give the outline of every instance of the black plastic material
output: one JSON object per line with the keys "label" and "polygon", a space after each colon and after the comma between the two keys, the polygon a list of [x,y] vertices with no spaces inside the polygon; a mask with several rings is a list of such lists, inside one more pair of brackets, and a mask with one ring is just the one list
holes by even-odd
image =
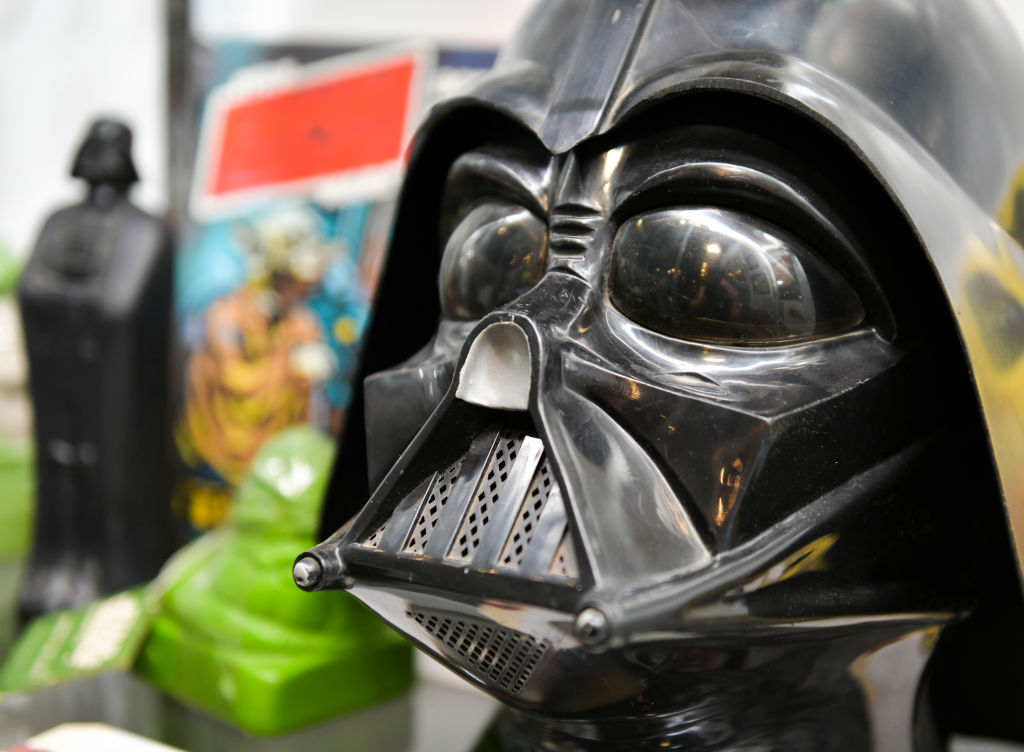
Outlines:
{"label": "black plastic material", "polygon": [[[981,0],[560,2],[540,4],[488,77],[462,98],[438,106],[416,139],[367,353],[373,354],[364,388],[367,459],[344,440],[331,487],[334,507],[351,509],[364,470],[373,489],[365,508],[309,553],[303,588],[348,588],[413,642],[510,706],[489,740],[504,749],[939,750],[950,730],[1023,738],[1021,674],[987,672],[998,655],[1020,667],[1021,593],[988,441],[999,439],[980,414],[961,335],[958,282],[974,248],[992,238],[992,216],[1024,153],[1024,107],[1005,93],[1019,78],[1021,51]],[[441,308],[440,322],[423,347],[423,317]],[[1003,644],[978,647],[977,635],[1001,635]]]}
{"label": "black plastic material", "polygon": [[173,244],[164,223],[130,204],[127,193],[137,177],[131,156],[131,132],[124,124],[103,119],[92,126],[76,158],[73,173],[89,183],[86,201],[58,211],[46,220],[18,289],[29,362],[31,391],[35,410],[37,498],[33,547],[19,598],[22,617],[83,604],[99,596],[151,579],[171,551],[175,537],[170,517],[169,410],[168,388]]}

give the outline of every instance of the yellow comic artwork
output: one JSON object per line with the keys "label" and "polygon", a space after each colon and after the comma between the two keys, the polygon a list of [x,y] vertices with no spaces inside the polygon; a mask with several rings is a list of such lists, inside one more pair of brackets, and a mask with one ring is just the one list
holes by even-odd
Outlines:
{"label": "yellow comic artwork", "polygon": [[1021,170],[998,217],[1003,228],[993,226],[993,241],[987,243],[977,238],[965,254],[954,294],[964,341],[970,357],[973,375],[984,410],[1001,479],[1012,529],[1017,542],[1018,558],[1024,561],[1024,465],[1018,460],[1024,453],[1024,252],[1012,236],[1024,227],[1020,183],[1024,175]]}
{"label": "yellow comic artwork", "polygon": [[359,273],[361,244],[369,209],[366,205],[337,212],[325,211],[311,205],[291,203],[272,207],[248,216],[206,227],[184,255],[178,269],[186,294],[177,302],[185,350],[183,397],[174,434],[188,482],[179,483],[177,507],[181,518],[196,530],[207,529],[222,518],[227,506],[210,500],[226,498],[227,489],[237,484],[259,448],[271,437],[292,424],[311,423],[330,433],[338,429],[348,400],[358,344],[368,313],[369,290]]}

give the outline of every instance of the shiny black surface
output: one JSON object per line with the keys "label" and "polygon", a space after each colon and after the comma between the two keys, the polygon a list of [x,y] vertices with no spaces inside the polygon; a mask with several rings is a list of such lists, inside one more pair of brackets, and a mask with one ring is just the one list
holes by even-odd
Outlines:
{"label": "shiny black surface", "polygon": [[503,304],[510,302],[533,287],[543,275],[547,264],[546,229],[542,221],[524,207],[505,202],[488,201],[476,204],[463,218],[447,240],[441,266],[442,309],[448,317],[459,320],[474,320]]}
{"label": "shiny black surface", "polygon": [[98,597],[153,578],[176,542],[170,517],[169,379],[172,246],[169,232],[160,220],[131,205],[127,193],[136,177],[129,150],[132,136],[126,126],[109,120],[93,124],[75,162],[74,172],[88,183],[87,199],[47,217],[19,285],[18,296],[24,329],[34,410],[37,494],[33,547],[21,588],[20,605],[22,618],[88,603]]}
{"label": "shiny black surface", "polygon": [[676,208],[647,212],[626,221],[613,240],[609,294],[617,308],[639,324],[669,336],[698,342],[751,345],[771,345],[783,342],[821,338],[853,329],[865,317],[862,305],[850,287],[798,239],[756,217],[718,209]]}
{"label": "shiny black surface", "polygon": [[[992,440],[1011,517],[1017,513],[1010,464],[1015,438],[995,423],[967,316],[999,320],[999,352],[1019,345],[1004,297],[966,292],[997,306],[960,307],[962,270],[971,251],[1013,243],[991,221],[1024,152],[1024,108],[1005,92],[1019,80],[1021,54],[992,9],[980,2],[566,2],[540,5],[492,73],[466,96],[438,107],[417,138],[369,350],[365,390],[371,501],[338,534],[309,552],[324,578],[310,587],[346,587],[424,649],[513,708],[490,740],[501,748],[933,750],[951,728],[1021,736],[1009,709],[1021,695],[1019,675],[988,680],[985,664],[1022,658],[1011,637],[1020,626],[1020,591],[986,439]],[[397,319],[387,306],[418,310],[435,291],[400,285],[398,271],[420,280],[441,271],[441,321],[426,347],[393,367],[426,339],[421,322]],[[501,226],[533,227],[533,217],[548,225],[545,273],[518,274],[542,246],[525,228],[505,247]],[[333,485],[336,504],[361,463],[346,438]],[[989,421],[980,420],[969,375],[978,380]],[[924,667],[939,643],[933,689]],[[439,242],[425,249],[423,229],[437,226]],[[558,493],[533,494],[549,476]]]}

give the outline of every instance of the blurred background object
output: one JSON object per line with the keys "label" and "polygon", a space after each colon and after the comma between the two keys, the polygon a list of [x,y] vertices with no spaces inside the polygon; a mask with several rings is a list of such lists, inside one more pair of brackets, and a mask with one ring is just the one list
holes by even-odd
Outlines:
{"label": "blurred background object", "polygon": [[0,528],[0,556],[4,559],[23,551],[28,537],[28,515],[32,491],[31,452],[31,410],[26,391],[27,369],[20,320],[15,299],[16,286],[22,270],[22,263],[16,259],[8,246],[0,243],[0,510],[4,523]]}
{"label": "blurred background object", "polygon": [[[23,265],[16,259],[8,246],[0,244],[0,603],[7,604],[13,603],[21,569],[22,558],[30,538],[32,501],[34,496],[32,457],[31,410],[26,389],[27,371],[20,320],[15,299],[16,287]],[[15,623],[13,609],[0,609],[0,651],[5,650],[13,635]]]}
{"label": "blurred background object", "polygon": [[181,231],[175,322],[182,363],[174,435],[180,461],[174,512],[187,536],[208,529],[222,520],[239,479],[262,444],[289,425],[309,424],[332,436],[342,431],[364,328],[369,316],[390,222],[392,196],[401,174],[404,149],[423,108],[435,60],[433,48],[425,43],[359,49],[343,46],[283,41],[231,40],[189,45],[179,84],[183,87],[179,112],[196,111],[202,126],[177,148],[196,157],[175,162],[182,187],[190,179],[189,200],[176,209]]}
{"label": "blurred background object", "polygon": [[18,295],[28,355],[31,391],[35,412],[36,502],[33,546],[20,594],[20,610],[25,617],[85,604],[98,597],[151,579],[173,549],[173,532],[169,516],[170,485],[168,367],[173,248],[171,238],[162,221],[132,205],[127,194],[138,178],[131,154],[132,133],[123,123],[100,119],[92,125],[75,158],[72,173],[86,184],[85,201],[57,211],[48,218],[19,284]]}
{"label": "blurred background object", "polygon": [[412,648],[348,594],[332,593],[311,600],[293,585],[290,573],[296,550],[313,543],[334,448],[333,442],[312,426],[294,426],[273,437],[259,450],[237,493],[237,501],[225,525],[191,544],[174,557],[154,585],[159,611],[137,669],[168,693],[256,734],[278,734],[389,698],[409,688],[412,680]]}

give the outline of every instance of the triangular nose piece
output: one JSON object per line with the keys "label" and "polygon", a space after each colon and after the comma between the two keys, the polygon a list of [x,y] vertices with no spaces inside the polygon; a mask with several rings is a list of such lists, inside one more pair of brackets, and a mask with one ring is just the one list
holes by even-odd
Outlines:
{"label": "triangular nose piece", "polygon": [[531,360],[528,340],[524,331],[515,323],[495,323],[485,328],[472,342],[464,364],[459,373],[456,397],[472,404],[503,410],[528,410],[531,385]]}

